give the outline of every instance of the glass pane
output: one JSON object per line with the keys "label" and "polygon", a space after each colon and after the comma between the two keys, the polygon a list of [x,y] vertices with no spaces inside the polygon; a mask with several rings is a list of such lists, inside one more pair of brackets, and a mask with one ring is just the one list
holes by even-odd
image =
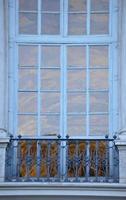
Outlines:
{"label": "glass pane", "polygon": [[60,133],[60,125],[59,125],[60,123],[59,116],[42,116],[41,119],[41,135],[51,136],[55,135],[59,135]]}
{"label": "glass pane", "polygon": [[33,66],[37,66],[38,62],[37,61],[38,51],[37,46],[31,46],[33,45],[26,46],[27,45],[23,46],[19,46],[19,64],[20,68],[22,66],[29,66],[29,67]]}
{"label": "glass pane", "polygon": [[68,7],[69,11],[82,11],[82,12],[87,10],[87,0],[68,0]]}
{"label": "glass pane", "polygon": [[18,135],[31,136],[35,136],[37,131],[36,121],[36,117],[32,116],[20,115],[22,116],[18,116]]}
{"label": "glass pane", "polygon": [[108,93],[106,92],[92,92],[94,93],[90,93],[90,112],[108,112],[109,104],[109,100]]}
{"label": "glass pane", "polygon": [[46,177],[50,178],[59,176],[60,172],[58,171],[60,170],[59,166],[59,162],[60,150],[59,152],[60,143],[57,143],[57,141],[52,141],[50,142],[49,140],[45,141],[43,139],[40,145],[41,145],[41,153],[40,170],[40,177]]}
{"label": "glass pane", "polygon": [[52,89],[56,90],[60,90],[60,70],[54,70],[56,69],[51,70],[47,69],[48,70],[44,69],[42,70],[41,71],[41,89],[43,89],[47,90],[45,89],[49,90],[47,89],[54,90]]}
{"label": "glass pane", "polygon": [[86,98],[85,94],[80,94],[74,93],[76,94],[71,93],[73,94],[69,93],[71,94],[68,93],[67,99],[68,97],[67,101],[68,103],[67,109],[68,107],[68,111],[66,112],[86,112]]}
{"label": "glass pane", "polygon": [[42,5],[42,11],[60,11],[60,0],[42,0],[41,7]]}
{"label": "glass pane", "polygon": [[68,52],[67,59],[67,63],[68,67],[86,67],[86,48],[83,46],[68,46],[67,51]]}
{"label": "glass pane", "polygon": [[109,62],[108,57],[108,47],[106,46],[91,46],[90,49],[90,67],[108,67],[109,63],[107,62]]}
{"label": "glass pane", "polygon": [[68,86],[68,90],[85,90],[86,88],[86,71],[84,70],[68,70],[67,78],[69,79],[67,80]]}
{"label": "glass pane", "polygon": [[94,11],[109,11],[109,0],[91,0],[91,10]]}
{"label": "glass pane", "polygon": [[41,98],[41,110],[42,114],[44,112],[58,112],[59,114],[60,110],[60,94],[58,93],[42,93]]}
{"label": "glass pane", "polygon": [[[36,172],[37,164],[36,164],[37,148],[37,142],[35,140],[31,141],[21,140],[22,141],[18,142],[18,150],[20,151],[20,155],[18,159],[18,161],[20,164],[20,166],[18,168],[19,172],[19,176],[22,177],[27,177],[31,176],[32,177],[36,177],[37,173]],[[29,157],[29,161],[27,164],[27,160]]]}
{"label": "glass pane", "polygon": [[23,11],[21,10],[26,11],[36,11],[38,7],[38,0],[29,0],[31,1],[27,0],[19,0],[19,10]]}
{"label": "glass pane", "polygon": [[42,14],[42,31],[41,29],[42,34],[59,34],[60,32],[60,15],[58,14],[52,14],[48,13],[50,14]]}
{"label": "glass pane", "polygon": [[58,46],[43,46],[42,48],[41,55],[42,55],[41,57],[42,67],[60,67],[60,47]]}
{"label": "glass pane", "polygon": [[109,130],[107,129],[109,129],[108,120],[108,116],[104,115],[93,115],[91,116],[90,117],[90,135],[94,135],[95,136],[99,135],[104,136],[107,134],[109,134]]}
{"label": "glass pane", "polygon": [[68,34],[71,35],[81,35],[86,34],[86,15],[84,14],[79,14],[75,13],[73,14],[69,14],[68,19]]}
{"label": "glass pane", "polygon": [[22,34],[31,34],[29,35],[37,34],[37,14],[31,13],[20,13],[19,16],[19,33]]}
{"label": "glass pane", "polygon": [[109,32],[109,15],[107,14],[91,14],[91,34],[108,34]]}
{"label": "glass pane", "polygon": [[32,69],[20,68],[19,71],[19,89],[26,90],[36,90],[37,88],[37,70]]}
{"label": "glass pane", "polygon": [[90,89],[98,89],[96,90],[101,89],[107,89],[109,88],[108,84],[109,86],[108,82],[109,84],[108,78],[109,80],[108,74],[108,70],[104,69],[97,69],[95,70],[90,70]]}
{"label": "glass pane", "polygon": [[18,101],[19,105],[18,108],[18,112],[23,113],[27,113],[27,112],[29,113],[33,113],[37,112],[37,93],[33,92],[19,92],[18,95]]}
{"label": "glass pane", "polygon": [[71,136],[85,136],[86,134],[86,120],[85,116],[68,116],[67,120],[68,124],[67,125],[68,131],[68,135]]}

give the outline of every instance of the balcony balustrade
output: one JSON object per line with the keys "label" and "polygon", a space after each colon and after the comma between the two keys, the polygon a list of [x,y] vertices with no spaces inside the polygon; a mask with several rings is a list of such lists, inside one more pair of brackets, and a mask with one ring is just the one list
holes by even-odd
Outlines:
{"label": "balcony balustrade", "polygon": [[50,182],[109,182],[111,183],[119,181],[118,174],[119,169],[118,168],[119,157],[117,148],[115,145],[115,140],[106,138],[104,139],[71,139],[67,136],[66,139],[61,139],[60,137],[53,139],[42,138],[38,139],[30,139],[21,137],[15,138],[11,137],[10,141],[7,147],[6,154],[6,169],[5,180],[14,182],[19,181],[25,182],[23,181]]}

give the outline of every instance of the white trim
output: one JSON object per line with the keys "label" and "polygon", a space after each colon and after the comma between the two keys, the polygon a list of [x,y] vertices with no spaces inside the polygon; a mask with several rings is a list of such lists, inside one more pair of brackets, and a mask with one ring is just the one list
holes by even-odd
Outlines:
{"label": "white trim", "polygon": [[11,197],[30,197],[34,199],[33,197],[37,198],[38,197],[51,197],[52,200],[52,197],[63,197],[64,199],[69,198],[77,198],[83,197],[83,199],[87,198],[88,197],[93,197],[93,199],[96,197],[101,197],[100,199],[104,200],[105,197],[114,197],[119,199],[117,200],[120,200],[121,196],[126,198],[126,184],[119,184],[91,183],[37,183],[39,182],[33,183],[28,183],[24,182],[22,183],[0,183],[0,198],[7,197],[8,195],[9,199]]}

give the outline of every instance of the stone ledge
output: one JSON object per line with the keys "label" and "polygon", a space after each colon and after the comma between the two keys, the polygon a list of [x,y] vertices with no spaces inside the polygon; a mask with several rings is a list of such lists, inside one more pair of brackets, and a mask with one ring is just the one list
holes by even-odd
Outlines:
{"label": "stone ledge", "polygon": [[15,196],[19,197],[24,196],[22,197],[27,196],[25,197],[32,196],[47,196],[45,197],[54,196],[58,196],[56,197],[65,196],[72,196],[91,197],[95,196],[96,197],[125,197],[126,199],[126,184],[122,184],[102,183],[37,183],[39,182],[33,183],[29,183],[23,182],[25,183],[15,182],[16,183],[12,182],[13,183],[7,182],[9,183],[0,183],[0,195],[1,197],[6,196],[10,196],[8,197]]}

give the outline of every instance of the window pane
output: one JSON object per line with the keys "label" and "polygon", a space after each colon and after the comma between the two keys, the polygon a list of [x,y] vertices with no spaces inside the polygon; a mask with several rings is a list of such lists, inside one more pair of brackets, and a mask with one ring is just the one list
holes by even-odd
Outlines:
{"label": "window pane", "polygon": [[86,71],[84,70],[68,70],[67,78],[69,79],[67,80],[68,86],[68,90],[85,90],[86,88]]}
{"label": "window pane", "polygon": [[60,0],[42,0],[41,7],[42,5],[42,11],[60,11]]}
{"label": "window pane", "polygon": [[71,35],[81,35],[86,34],[86,15],[84,14],[79,14],[75,13],[73,14],[69,14],[68,19],[68,34]]}
{"label": "window pane", "polygon": [[87,7],[87,0],[68,0],[69,5],[68,6],[69,11],[83,11],[81,12],[88,10],[86,9]]}
{"label": "window pane", "polygon": [[35,136],[37,131],[36,121],[36,117],[32,116],[20,115],[22,116],[18,116],[18,135],[31,136]]}
{"label": "window pane", "polygon": [[91,46],[90,49],[90,67],[108,67],[109,63],[108,52],[108,47],[106,46]]}
{"label": "window pane", "polygon": [[33,69],[21,68],[19,70],[19,89],[30,90],[36,90],[37,88],[37,70]]}
{"label": "window pane", "polygon": [[60,123],[59,116],[42,116],[41,119],[41,135],[51,136],[52,134],[52,136],[55,135],[59,135],[60,131],[60,125],[59,125]]}
{"label": "window pane", "polygon": [[29,66],[29,67],[33,66],[37,66],[37,53],[38,55],[37,47],[35,46],[29,46],[31,45],[27,46],[26,45],[24,46],[19,46],[19,66]]}
{"label": "window pane", "polygon": [[107,89],[109,88],[108,83],[109,83],[108,78],[109,78],[108,75],[108,70],[104,69],[97,69],[95,70],[90,70],[90,89],[98,89],[96,90],[101,89]]}
{"label": "window pane", "polygon": [[60,110],[60,94],[58,93],[42,93],[41,98],[41,111],[42,113],[47,112],[58,112],[59,114]]}
{"label": "window pane", "polygon": [[108,34],[109,32],[109,15],[107,14],[91,14],[91,34]]}
{"label": "window pane", "polygon": [[99,135],[104,136],[109,133],[108,130],[109,132],[108,127],[109,127],[108,120],[108,116],[104,115],[93,115],[91,116],[90,117],[90,135],[94,135],[95,136]]}
{"label": "window pane", "polygon": [[91,10],[94,11],[109,11],[109,0],[91,0]]}
{"label": "window pane", "polygon": [[71,93],[73,94],[69,93],[71,94],[68,93],[67,99],[68,103],[68,111],[66,112],[78,112],[76,113],[81,112],[86,112],[86,98],[85,94],[80,94],[74,93],[76,94]]}
{"label": "window pane", "polygon": [[68,67],[86,67],[86,48],[83,46],[68,46],[67,50],[68,52],[67,59],[67,63]]}
{"label": "window pane", "polygon": [[58,46],[43,46],[42,48],[41,57],[42,67],[60,67],[60,47]]}
{"label": "window pane", "polygon": [[85,116],[68,116],[67,120],[68,124],[67,123],[68,129],[68,135],[71,136],[85,136],[86,134],[86,120]]}
{"label": "window pane", "polygon": [[22,34],[29,34],[34,35],[32,34],[37,34],[37,14],[31,13],[20,13],[19,16],[19,33]]}
{"label": "window pane", "polygon": [[33,11],[37,10],[38,6],[38,0],[19,0],[19,10],[28,11]]}
{"label": "window pane", "polygon": [[18,101],[19,105],[18,108],[18,112],[23,113],[33,113],[37,112],[37,93],[33,92],[20,92],[18,95]]}
{"label": "window pane", "polygon": [[92,92],[94,93],[90,93],[90,112],[108,112],[109,103],[109,99],[108,94],[107,92]]}
{"label": "window pane", "polygon": [[42,14],[42,31],[41,29],[42,34],[59,34],[60,32],[60,15],[58,14],[52,14],[48,13],[50,14]]}
{"label": "window pane", "polygon": [[60,70],[54,70],[56,69],[51,70],[47,69],[48,70],[44,69],[42,70],[41,71],[41,89],[50,90],[48,89],[54,90],[52,89],[56,90],[60,90]]}

